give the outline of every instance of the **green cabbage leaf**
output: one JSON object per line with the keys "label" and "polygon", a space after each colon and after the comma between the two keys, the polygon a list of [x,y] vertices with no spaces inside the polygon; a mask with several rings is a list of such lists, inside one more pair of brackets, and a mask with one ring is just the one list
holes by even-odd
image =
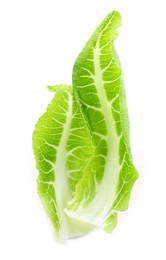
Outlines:
{"label": "green cabbage leaf", "polygon": [[129,124],[127,108],[123,80],[122,68],[114,46],[114,41],[118,34],[117,29],[121,24],[121,18],[119,13],[115,11],[106,17],[102,24],[97,29],[87,43],[79,55],[74,65],[73,72],[73,86],[75,94],[81,105],[82,110],[86,117],[87,123],[90,130],[94,146],[94,154],[89,172],[83,176],[76,188],[74,198],[68,204],[66,211],[69,215],[78,219],[100,226],[107,232],[112,232],[117,223],[117,212],[125,210],[128,208],[131,190],[134,183],[138,176],[137,171],[133,165],[129,141]]}
{"label": "green cabbage leaf", "polygon": [[82,176],[82,174],[91,157],[92,149],[91,150],[92,142],[89,130],[86,126],[86,123],[72,93],[72,86],[60,85],[59,86],[49,87],[49,89],[55,93],[53,100],[48,106],[47,110],[37,122],[33,136],[33,147],[36,160],[36,166],[39,172],[37,181],[38,187],[38,192],[42,203],[52,223],[56,240],[62,243],[65,243],[67,239],[80,236],[87,233],[93,229],[93,225],[81,222],[78,220],[67,216],[64,210],[69,200],[71,200],[75,189],[75,186]]}
{"label": "green cabbage leaf", "polygon": [[133,163],[130,146],[129,127],[129,122],[123,78],[122,68],[114,46],[114,41],[118,35],[117,30],[121,23],[121,19],[120,15],[117,11],[113,11],[104,20],[91,37],[77,58],[73,68],[73,86],[61,85],[48,88],[53,92],[55,92],[53,100],[48,106],[47,110],[37,122],[33,136],[33,147],[36,160],[36,166],[39,172],[37,183],[38,183],[38,192],[42,203],[50,219],[54,229],[57,241],[64,243],[67,239],[80,236],[86,234],[98,226],[111,234],[116,225],[118,220],[118,211],[123,211],[128,209],[130,196],[133,185],[138,177],[138,173]]}

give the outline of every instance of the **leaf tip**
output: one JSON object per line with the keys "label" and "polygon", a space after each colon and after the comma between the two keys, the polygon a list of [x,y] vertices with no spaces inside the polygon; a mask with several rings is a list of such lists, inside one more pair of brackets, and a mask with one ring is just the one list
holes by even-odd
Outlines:
{"label": "leaf tip", "polygon": [[47,86],[47,89],[52,92],[63,91],[61,90],[66,91],[71,91],[72,90],[71,86],[67,85],[60,84],[60,85],[51,86]]}
{"label": "leaf tip", "polygon": [[106,23],[111,21],[111,24],[112,22],[117,29],[120,25],[121,27],[121,15],[118,11],[114,10],[110,13],[109,13],[105,19],[106,19]]}

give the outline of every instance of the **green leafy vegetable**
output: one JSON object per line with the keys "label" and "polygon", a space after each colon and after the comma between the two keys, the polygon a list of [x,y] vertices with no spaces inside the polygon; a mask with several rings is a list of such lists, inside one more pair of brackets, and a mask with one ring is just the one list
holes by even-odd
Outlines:
{"label": "green leafy vegetable", "polygon": [[[67,205],[68,201],[72,199],[72,195],[76,184],[82,176],[81,175],[91,155],[91,148],[92,142],[90,134],[79,107],[76,102],[72,93],[72,87],[61,85],[59,86],[49,87],[50,90],[56,92],[52,101],[49,105],[46,112],[44,114],[37,122],[33,136],[33,147],[36,160],[36,166],[39,171],[38,182],[38,192],[42,203],[53,225],[56,238],[59,242],[65,243],[66,239],[82,235],[92,230],[93,226],[70,218],[65,214],[64,209]],[[71,169],[67,172],[67,166]]]}
{"label": "green leafy vegetable", "polygon": [[121,23],[121,18],[118,12],[114,11],[108,15],[89,40],[79,55],[74,65],[73,72],[73,87],[62,85],[48,88],[56,93],[45,114],[39,120],[36,126],[33,136],[33,146],[36,159],[36,164],[39,171],[38,182],[38,191],[42,202],[53,224],[57,239],[60,241],[64,241],[69,238],[85,234],[90,231],[96,226],[100,226],[107,232],[111,233],[117,223],[117,213],[128,208],[131,190],[138,174],[133,164],[130,147],[129,138],[129,122],[123,81],[122,68],[114,46],[114,41],[117,36],[117,29]]}
{"label": "green leafy vegetable", "polygon": [[119,12],[112,12],[97,29],[88,42],[76,60],[73,70],[73,86],[81,104],[82,109],[87,118],[87,123],[91,131],[93,141],[95,148],[95,153],[92,162],[91,172],[80,180],[79,184],[76,188],[75,196],[68,206],[66,211],[69,215],[96,225],[102,226],[106,231],[111,232],[116,225],[117,221],[117,210],[127,210],[132,187],[138,175],[132,161],[129,143],[129,126],[123,82],[122,71],[120,63],[114,47],[114,40],[117,36],[117,29],[121,23],[121,18]]}

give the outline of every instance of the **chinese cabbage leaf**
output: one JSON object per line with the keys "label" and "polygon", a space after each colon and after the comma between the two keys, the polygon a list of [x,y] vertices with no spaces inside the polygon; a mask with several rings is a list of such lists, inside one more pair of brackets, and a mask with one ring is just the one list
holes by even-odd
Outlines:
{"label": "chinese cabbage leaf", "polygon": [[129,132],[129,123],[122,69],[119,59],[114,46],[114,41],[118,35],[117,30],[121,23],[121,18],[119,12],[113,11],[104,20],[91,37],[77,58],[73,68],[73,86],[61,85],[48,88],[55,93],[52,101],[43,115],[37,122],[33,136],[33,147],[36,160],[36,166],[39,172],[38,179],[38,192],[42,203],[52,223],[58,241],[63,242],[70,238],[83,235],[91,231],[96,226],[100,226],[107,232],[111,233],[117,224],[118,218],[118,211],[123,211],[128,208],[131,191],[134,183],[138,177],[138,173],[134,166],[131,154]]}
{"label": "chinese cabbage leaf", "polygon": [[69,203],[66,211],[69,215],[78,219],[84,221],[103,227],[106,231],[111,232],[117,224],[117,211],[127,210],[131,191],[134,183],[138,176],[138,174],[133,164],[130,148],[129,139],[129,126],[127,109],[124,88],[122,70],[114,45],[114,41],[117,36],[117,29],[121,23],[121,18],[119,13],[115,11],[108,15],[101,25],[96,30],[79,55],[74,65],[73,72],[73,86],[75,94],[78,98],[83,112],[86,116],[88,126],[90,129],[95,150],[94,156],[91,163],[91,168],[88,174],[84,175],[77,186],[73,199]]}
{"label": "chinese cabbage leaf", "polygon": [[[74,191],[76,183],[80,180],[82,172],[85,169],[91,155],[92,151],[91,147],[92,143],[91,137],[81,112],[72,94],[72,87],[61,85],[59,86],[49,87],[50,90],[56,92],[52,101],[48,106],[47,110],[37,122],[33,136],[33,147],[36,160],[36,166],[39,171],[38,180],[38,192],[42,203],[52,223],[56,239],[60,242],[65,243],[66,239],[82,235],[92,230],[93,226],[73,219],[67,216],[63,209],[67,206],[68,201],[72,199],[72,195]],[[66,170],[68,166],[70,170]]]}

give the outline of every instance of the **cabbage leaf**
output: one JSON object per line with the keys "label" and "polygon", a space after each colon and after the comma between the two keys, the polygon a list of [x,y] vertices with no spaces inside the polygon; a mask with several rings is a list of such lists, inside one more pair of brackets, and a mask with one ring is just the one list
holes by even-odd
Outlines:
{"label": "cabbage leaf", "polygon": [[73,72],[73,86],[75,94],[78,98],[83,112],[86,116],[88,126],[90,129],[95,151],[91,163],[91,167],[88,173],[84,175],[77,186],[73,199],[68,204],[66,211],[69,215],[83,221],[89,222],[102,227],[108,232],[112,232],[117,223],[117,212],[128,209],[129,200],[132,187],[138,176],[137,171],[133,165],[129,141],[129,124],[124,86],[123,81],[123,77],[121,65],[114,47],[114,41],[118,34],[117,29],[121,24],[121,18],[118,12],[114,11],[108,15],[89,40],[79,55],[74,65]]}
{"label": "cabbage leaf", "polygon": [[77,58],[73,68],[72,83],[73,86],[63,85],[53,86],[48,89],[55,93],[53,100],[48,106],[47,110],[37,122],[33,135],[33,147],[36,160],[36,166],[39,172],[37,183],[39,196],[53,226],[55,235],[57,240],[64,243],[67,239],[83,235],[91,231],[97,226],[101,227],[107,232],[111,233],[117,224],[118,218],[118,211],[123,211],[128,209],[130,196],[133,185],[138,177],[138,173],[133,163],[130,146],[129,123],[122,69],[119,59],[114,46],[114,41],[118,35],[117,30],[121,23],[121,16],[117,11],[113,11],[104,20],[91,37]]}
{"label": "cabbage leaf", "polygon": [[[81,111],[72,94],[72,86],[61,85],[48,88],[52,91],[56,91],[52,101],[48,106],[47,110],[37,122],[33,136],[33,147],[36,160],[36,166],[39,171],[37,183],[38,183],[38,192],[42,203],[50,219],[54,229],[55,238],[61,243],[65,243],[68,238],[80,236],[92,230],[93,226],[73,219],[67,216],[63,209],[67,206],[68,201],[72,199],[72,195],[74,191],[76,183],[80,180],[83,171],[91,156],[91,150],[92,140],[90,134],[83,117]],[[67,167],[71,169],[68,172]]]}

